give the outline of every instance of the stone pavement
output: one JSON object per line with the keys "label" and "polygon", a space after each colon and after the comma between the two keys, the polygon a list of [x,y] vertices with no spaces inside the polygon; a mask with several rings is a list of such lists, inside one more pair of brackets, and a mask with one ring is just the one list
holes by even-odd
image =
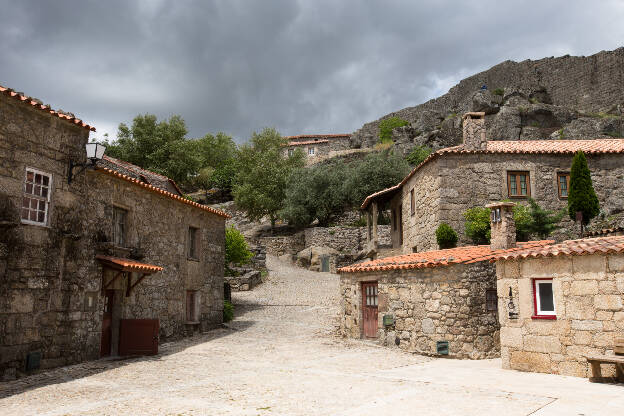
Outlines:
{"label": "stone pavement", "polygon": [[336,275],[316,273],[293,268],[269,257],[270,279],[250,292],[235,293],[236,319],[228,327],[178,342],[162,345],[159,356],[121,360],[101,360],[49,371],[13,382],[0,384],[0,415],[336,415],[523,415],[605,415],[624,414],[624,385],[590,384],[586,379],[501,370],[499,360],[476,361],[435,359],[408,354],[398,350],[381,348],[369,342],[343,340],[334,336],[338,305],[338,279]]}

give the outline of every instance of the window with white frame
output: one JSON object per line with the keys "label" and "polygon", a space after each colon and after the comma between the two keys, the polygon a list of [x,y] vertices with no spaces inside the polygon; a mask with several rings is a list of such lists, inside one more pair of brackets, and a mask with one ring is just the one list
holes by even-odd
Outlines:
{"label": "window with white frame", "polygon": [[313,147],[309,147],[308,150],[308,155],[310,156],[314,156],[315,154],[315,148]]}
{"label": "window with white frame", "polygon": [[288,156],[291,157],[294,155],[294,149],[290,148],[289,150],[288,148]]}
{"label": "window with white frame", "polygon": [[535,313],[534,318],[554,319],[556,316],[553,283],[553,279],[533,279],[534,299],[534,309]]}
{"label": "window with white frame", "polygon": [[48,220],[49,209],[52,187],[52,175],[27,167],[24,185],[24,190],[21,208],[21,219],[23,223],[39,225],[46,225]]}

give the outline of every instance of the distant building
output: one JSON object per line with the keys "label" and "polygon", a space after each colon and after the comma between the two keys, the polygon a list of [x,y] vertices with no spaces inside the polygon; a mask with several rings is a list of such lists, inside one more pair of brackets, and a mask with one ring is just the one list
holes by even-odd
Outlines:
{"label": "distant building", "polygon": [[[0,377],[10,379],[28,370],[60,366],[109,355],[154,354],[160,342],[217,326],[222,323],[225,213],[185,199],[173,180],[134,165],[104,156],[94,168],[88,165],[85,147],[94,128],[71,115],[57,112],[22,94],[0,86],[0,242]],[[70,162],[81,165],[70,169]]]}
{"label": "distant building", "polygon": [[[464,144],[438,150],[416,167],[397,185],[368,196],[360,207],[367,211],[369,248],[376,247],[376,227],[378,210],[388,207],[391,211],[392,237],[393,248],[401,248],[404,253],[425,251],[437,248],[435,232],[440,223],[446,222],[459,234],[461,244],[471,243],[464,232],[465,219],[463,214],[467,209],[506,199],[521,202],[532,196],[545,209],[558,210],[567,206],[569,178],[573,155],[579,150],[583,151],[587,158],[594,186],[602,208],[607,214],[620,212],[624,196],[624,139],[499,141],[486,140],[484,113],[467,113],[463,118]],[[578,233],[572,221],[564,217],[561,237],[568,233]]]}
{"label": "distant building", "polygon": [[330,152],[349,149],[349,144],[350,134],[328,134],[324,135],[301,135],[284,137],[289,141],[284,147],[284,155],[293,155],[296,149],[301,149],[308,158],[312,158],[322,156],[326,156],[330,154]]}

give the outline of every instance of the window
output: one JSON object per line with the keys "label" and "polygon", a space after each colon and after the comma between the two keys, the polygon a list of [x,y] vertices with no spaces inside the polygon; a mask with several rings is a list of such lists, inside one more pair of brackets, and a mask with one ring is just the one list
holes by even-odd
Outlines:
{"label": "window", "polygon": [[127,210],[117,207],[113,207],[113,242],[115,246],[122,247],[126,247]]}
{"label": "window", "polygon": [[49,207],[52,185],[52,176],[31,168],[27,168],[24,186],[24,192],[22,200],[21,213],[21,219],[23,223],[39,225],[46,225],[48,219]]}
{"label": "window", "polygon": [[365,288],[365,294],[366,306],[378,306],[378,287],[375,285],[366,285]]}
{"label": "window", "polygon": [[554,300],[553,283],[552,279],[533,279],[534,299],[534,319],[556,319],[555,304]]}
{"label": "window", "polygon": [[567,198],[568,196],[570,178],[570,174],[568,173],[557,173],[557,179],[558,193],[560,198]]}
{"label": "window", "polygon": [[313,147],[309,147],[308,150],[308,155],[310,156],[314,156],[315,154],[315,148]]}
{"label": "window", "polygon": [[413,188],[410,192],[410,209],[411,215],[415,215],[415,192]]}
{"label": "window", "polygon": [[507,176],[508,182],[508,197],[527,197],[531,195],[530,188],[530,180],[528,172],[508,172]]}
{"label": "window", "polygon": [[199,235],[198,228],[193,227],[189,227],[188,232],[188,258],[195,259],[199,259]]}
{"label": "window", "polygon": [[497,311],[498,302],[496,289],[489,289],[487,290],[486,291],[486,310],[489,311]]}
{"label": "window", "polygon": [[198,291],[192,290],[186,290],[186,321],[188,322],[195,323],[199,321],[200,295]]}
{"label": "window", "polygon": [[294,149],[290,148],[292,149],[288,149],[288,156],[291,157],[294,155]]}

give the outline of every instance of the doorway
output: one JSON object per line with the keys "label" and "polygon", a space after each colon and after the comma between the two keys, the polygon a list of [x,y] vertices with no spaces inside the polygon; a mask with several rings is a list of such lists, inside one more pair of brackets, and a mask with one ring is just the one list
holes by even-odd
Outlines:
{"label": "doorway", "polygon": [[377,338],[378,318],[378,282],[362,282],[362,301],[363,335],[367,338]]}
{"label": "doorway", "polygon": [[101,340],[100,357],[106,357],[111,355],[112,335],[113,307],[114,309],[114,290],[106,290],[104,294],[104,310],[102,320],[102,331]]}

